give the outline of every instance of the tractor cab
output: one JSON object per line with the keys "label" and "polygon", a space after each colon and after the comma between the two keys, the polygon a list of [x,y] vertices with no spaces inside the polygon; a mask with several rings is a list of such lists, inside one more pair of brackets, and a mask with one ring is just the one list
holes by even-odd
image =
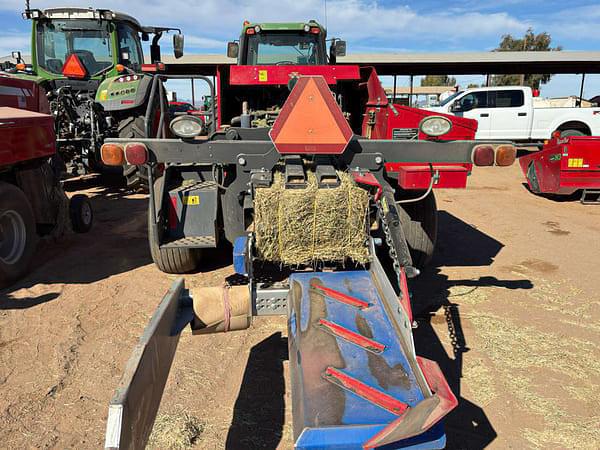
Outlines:
{"label": "tractor cab", "polygon": [[[68,173],[75,175],[92,171],[103,171],[98,152],[105,137],[135,134],[141,127],[132,125],[144,119],[152,76],[143,72],[156,70],[161,58],[159,40],[165,32],[174,31],[173,40],[175,58],[183,56],[183,36],[178,28],[153,27],[143,26],[134,18],[128,15],[104,9],[70,7],[66,8],[32,9],[28,5],[22,17],[32,22],[31,65],[24,64],[19,52],[12,53],[17,56],[17,64],[6,63],[2,66],[11,77],[33,81],[47,92],[50,110],[55,119],[58,153]],[[145,67],[141,41],[150,41],[150,60],[153,64]],[[133,183],[138,182],[137,171],[128,170],[128,182]]]}
{"label": "tractor cab", "polygon": [[344,56],[346,47],[345,42],[337,39],[330,39],[329,55],[327,49],[326,29],[314,20],[306,22],[284,23],[252,23],[245,20],[239,41],[228,42],[227,56],[238,59],[238,65],[249,65],[253,66],[266,65],[297,65],[301,66],[334,64],[337,56]]}
{"label": "tractor cab", "polygon": [[[24,70],[47,80],[66,78],[85,79],[101,79],[113,76],[118,76],[120,72],[141,72],[144,59],[142,48],[142,41],[148,41],[150,34],[154,35],[151,47],[151,61],[157,63],[160,59],[160,49],[158,41],[164,32],[173,29],[167,28],[142,26],[136,19],[128,15],[103,9],[69,8],[52,8],[43,10],[29,9],[22,14],[24,18],[32,20],[32,65]],[[175,57],[182,56],[183,37],[179,33],[174,35]]]}

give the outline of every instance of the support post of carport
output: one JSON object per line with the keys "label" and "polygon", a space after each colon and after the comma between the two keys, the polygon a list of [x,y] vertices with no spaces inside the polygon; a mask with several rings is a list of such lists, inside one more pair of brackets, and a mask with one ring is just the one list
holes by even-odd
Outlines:
{"label": "support post of carport", "polygon": [[393,92],[392,103],[395,103],[396,101],[396,95],[397,79],[397,75],[394,75],[393,82]]}
{"label": "support post of carport", "polygon": [[582,77],[580,91],[579,99],[577,101],[576,106],[580,107],[581,109],[582,104],[584,89],[585,77],[585,73],[582,73]]}
{"label": "support post of carport", "polygon": [[195,102],[195,94],[194,79],[191,79],[191,88],[192,102],[192,106],[196,107]]}
{"label": "support post of carport", "polygon": [[409,99],[409,105],[407,106],[411,107],[414,105],[412,105],[413,87],[414,75],[411,74],[410,76],[410,80]]}

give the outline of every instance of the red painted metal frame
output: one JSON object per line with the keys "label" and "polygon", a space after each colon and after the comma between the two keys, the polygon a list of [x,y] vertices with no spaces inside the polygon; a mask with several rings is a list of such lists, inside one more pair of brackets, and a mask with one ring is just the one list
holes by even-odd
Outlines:
{"label": "red painted metal frame", "polygon": [[[417,356],[416,359],[428,385],[433,393],[433,396],[416,405],[414,408],[410,408],[396,420],[392,422],[368,441],[363,444],[363,449],[373,449],[383,445],[416,436],[426,431],[441,420],[458,405],[458,401],[449,386],[439,366],[436,362]],[[433,408],[429,411],[425,409],[425,415],[416,413],[420,405],[426,402],[433,403]]]}
{"label": "red painted metal frame", "polygon": [[[398,178],[398,183],[401,188],[408,190],[418,190],[427,189],[430,185],[432,173],[429,167],[421,164],[403,163],[396,163],[392,162],[385,164],[387,173],[395,173]],[[471,174],[473,164],[433,164],[433,173],[438,175],[438,179],[432,188],[452,188],[461,189],[466,188],[467,182],[467,177]]]}
{"label": "red painted metal frame", "polygon": [[15,164],[38,159],[47,158],[56,152],[55,143],[54,122],[52,116],[31,111],[9,107],[0,107],[0,140],[2,144],[0,148],[0,167],[11,166]]}
{"label": "red painted metal frame", "polygon": [[386,346],[374,340],[352,331],[340,325],[325,319],[320,319],[318,324],[332,334],[372,352],[379,354],[385,350]]}
{"label": "red painted metal frame", "polygon": [[381,196],[382,192],[382,188],[379,182],[372,173],[368,172],[360,172],[352,171],[351,174],[353,178],[356,183],[376,188],[376,192],[374,198],[375,201],[378,201]]}
{"label": "red painted metal frame", "polygon": [[319,291],[328,297],[346,304],[362,309],[370,307],[370,303],[365,301],[348,295],[333,289],[320,285],[316,284],[312,284],[311,288]]}
{"label": "red painted metal frame", "polygon": [[405,271],[402,266],[400,269],[400,286],[401,296],[399,300],[405,311],[411,324],[413,321],[413,317],[412,308],[410,302],[410,298],[407,279]]}
{"label": "red painted metal frame", "polygon": [[370,402],[396,415],[401,415],[408,409],[408,405],[383,392],[376,389],[366,384],[355,378],[348,375],[342,371],[333,367],[328,367],[323,374],[323,378],[343,388],[352,392]]}
{"label": "red painted metal frame", "polygon": [[304,76],[321,76],[325,78],[327,84],[332,85],[336,84],[338,80],[356,80],[360,79],[360,74],[359,67],[351,65],[346,66],[326,65],[322,66],[308,65],[261,65],[259,66],[231,66],[229,83],[232,85],[285,85],[290,81],[291,77]]}
{"label": "red painted metal frame", "polygon": [[[547,142],[541,151],[532,153],[519,158],[519,163],[531,190],[540,193],[548,193],[564,195],[569,195],[581,189],[600,189],[600,137],[579,136],[553,139]],[[528,178],[528,171],[531,164],[534,165],[539,186],[538,191]],[[581,164],[569,167],[569,160],[581,160]]]}

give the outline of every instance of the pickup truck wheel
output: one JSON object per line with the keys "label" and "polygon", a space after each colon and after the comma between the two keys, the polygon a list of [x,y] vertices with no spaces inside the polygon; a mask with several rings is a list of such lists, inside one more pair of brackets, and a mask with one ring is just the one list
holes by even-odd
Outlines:
{"label": "pickup truck wheel", "polygon": [[401,218],[402,227],[407,241],[414,266],[420,269],[424,268],[431,260],[434,252],[437,239],[438,225],[438,218],[436,200],[433,192],[430,192],[424,199],[418,202],[401,204],[399,205],[407,214],[408,218]]}
{"label": "pickup truck wheel", "polygon": [[148,238],[152,259],[158,268],[163,272],[173,274],[181,274],[188,273],[196,269],[198,265],[201,250],[192,248],[160,248],[158,243],[155,239],[150,226],[151,220],[153,220],[150,215],[150,208],[148,208]]}
{"label": "pickup truck wheel", "polygon": [[579,130],[575,129],[567,129],[561,131],[561,137],[581,136],[585,136],[585,133]]}
{"label": "pickup truck wheel", "polygon": [[4,287],[25,273],[35,250],[37,241],[36,226],[34,215],[29,202],[23,191],[11,184],[0,182],[0,287]]}

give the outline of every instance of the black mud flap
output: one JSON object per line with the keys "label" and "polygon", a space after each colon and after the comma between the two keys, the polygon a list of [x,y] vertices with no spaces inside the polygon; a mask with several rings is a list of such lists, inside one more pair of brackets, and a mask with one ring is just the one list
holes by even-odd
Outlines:
{"label": "black mud flap", "polygon": [[141,449],[145,448],[154,423],[182,330],[193,318],[192,304],[184,285],[184,280],[181,278],[175,281],[158,306],[126,366],[124,374],[109,407],[105,440],[105,449]]}

